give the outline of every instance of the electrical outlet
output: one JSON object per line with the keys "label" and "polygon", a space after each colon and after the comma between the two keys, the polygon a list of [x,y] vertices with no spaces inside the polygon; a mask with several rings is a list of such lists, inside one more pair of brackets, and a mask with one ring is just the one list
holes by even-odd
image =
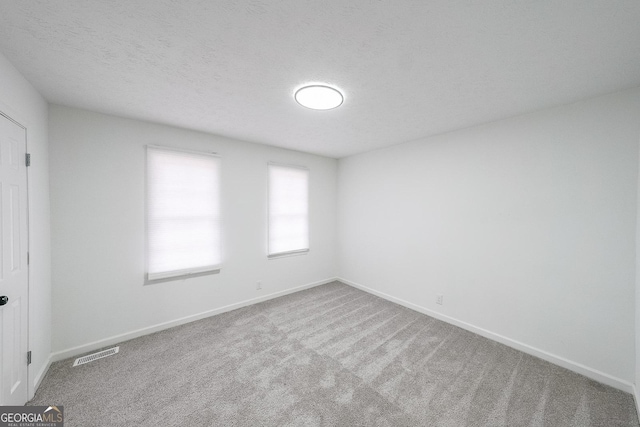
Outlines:
{"label": "electrical outlet", "polygon": [[436,299],[436,303],[439,305],[443,305],[443,295],[439,294],[438,294]]}
{"label": "electrical outlet", "polygon": [[256,290],[261,290],[262,288],[262,283],[261,281],[257,281],[256,286]]}

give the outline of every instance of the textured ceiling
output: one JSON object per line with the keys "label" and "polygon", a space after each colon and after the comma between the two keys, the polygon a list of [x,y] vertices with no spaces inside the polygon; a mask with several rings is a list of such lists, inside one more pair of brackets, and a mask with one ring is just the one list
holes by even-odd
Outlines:
{"label": "textured ceiling", "polygon": [[[245,0],[223,1],[201,0],[140,0],[118,1],[91,0],[37,1],[0,0],[0,50],[50,102],[167,124],[339,158],[356,153],[640,85],[640,0],[348,0]],[[292,93],[304,82],[327,82],[344,90],[345,102],[339,109],[314,112],[296,105]]]}

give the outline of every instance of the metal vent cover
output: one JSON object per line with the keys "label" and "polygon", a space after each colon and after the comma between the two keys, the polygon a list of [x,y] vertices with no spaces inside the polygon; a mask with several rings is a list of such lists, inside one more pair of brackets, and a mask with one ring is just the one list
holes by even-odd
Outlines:
{"label": "metal vent cover", "polygon": [[119,346],[109,349],[78,358],[74,361],[73,367],[88,363],[93,361],[113,355],[119,353]]}

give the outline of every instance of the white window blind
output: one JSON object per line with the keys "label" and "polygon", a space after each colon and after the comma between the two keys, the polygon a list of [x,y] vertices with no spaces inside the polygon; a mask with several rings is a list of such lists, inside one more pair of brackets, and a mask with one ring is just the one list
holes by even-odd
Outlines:
{"label": "white window blind", "polygon": [[308,191],[309,171],[303,168],[273,164],[268,165],[268,255],[272,257],[297,252],[305,252],[309,250]]}
{"label": "white window blind", "polygon": [[220,190],[220,158],[211,154],[174,150],[159,147],[147,146],[147,224],[148,280],[152,280],[217,270],[221,261],[220,238],[221,234],[219,194]]}

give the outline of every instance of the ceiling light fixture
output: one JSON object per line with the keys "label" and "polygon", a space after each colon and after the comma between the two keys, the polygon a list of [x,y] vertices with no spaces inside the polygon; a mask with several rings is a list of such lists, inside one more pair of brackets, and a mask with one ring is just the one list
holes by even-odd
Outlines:
{"label": "ceiling light fixture", "polygon": [[343,104],[344,98],[341,92],[334,88],[324,85],[313,84],[302,87],[295,92],[294,97],[297,102],[304,107],[316,110],[327,110],[335,108]]}

